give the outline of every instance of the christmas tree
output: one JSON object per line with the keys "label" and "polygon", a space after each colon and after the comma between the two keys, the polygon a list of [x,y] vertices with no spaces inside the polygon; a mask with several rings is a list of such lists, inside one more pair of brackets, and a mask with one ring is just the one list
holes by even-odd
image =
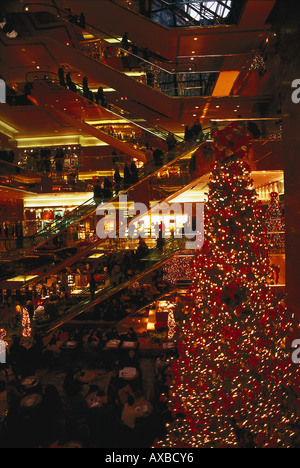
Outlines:
{"label": "christmas tree", "polygon": [[257,200],[249,167],[246,160],[250,144],[250,136],[237,124],[232,124],[225,129],[214,133],[214,146],[215,158],[210,179],[208,198],[205,209],[205,242],[195,261],[193,285],[189,289],[183,322],[177,340],[179,356],[172,364],[169,386],[169,407],[174,418],[168,427],[166,438],[156,444],[160,447],[241,448],[287,448],[293,445],[297,421],[293,404],[294,393],[297,388],[295,375],[297,371],[285,346],[285,339],[291,328],[292,318],[285,306],[270,290],[267,283],[270,272],[267,237],[261,203]]}
{"label": "christmas tree", "polygon": [[285,227],[283,214],[280,205],[279,196],[277,192],[270,192],[270,201],[268,207],[266,211],[266,225],[268,237],[269,247],[270,251],[281,252],[284,248],[285,240],[284,235],[285,231]]}

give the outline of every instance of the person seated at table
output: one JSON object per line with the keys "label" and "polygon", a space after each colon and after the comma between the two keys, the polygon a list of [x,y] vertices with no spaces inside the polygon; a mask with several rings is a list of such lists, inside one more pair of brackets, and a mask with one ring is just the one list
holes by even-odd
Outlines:
{"label": "person seated at table", "polygon": [[168,364],[167,362],[167,358],[165,353],[163,353],[156,359],[155,364],[155,371],[158,378],[162,378],[161,377],[164,372],[164,371]]}
{"label": "person seated at table", "polygon": [[99,330],[97,335],[98,337],[98,350],[102,350],[105,346],[107,342],[107,338],[105,333]]}
{"label": "person seated at table", "polygon": [[133,328],[134,327],[130,327],[127,332],[126,336],[126,340],[129,341],[135,342],[138,341],[138,337],[136,333]]}
{"label": "person seated at table", "polygon": [[124,279],[124,275],[119,264],[115,264],[112,269],[111,271],[110,280],[112,285],[115,286],[121,283]]}
{"label": "person seated at table", "polygon": [[121,362],[122,366],[125,367],[132,367],[138,369],[136,370],[140,370],[140,366],[139,359],[135,351],[135,350],[130,349],[127,354],[122,357]]}
{"label": "person seated at table", "polygon": [[56,336],[52,336],[51,340],[50,341],[46,347],[45,352],[49,351],[49,356],[51,356],[54,358],[56,358],[60,356],[61,352],[59,345],[59,342]]}
{"label": "person seated at table", "polygon": [[111,340],[119,340],[120,338],[120,336],[118,332],[116,327],[112,327],[112,329],[106,333],[106,336],[108,341]]}
{"label": "person seated at table", "polygon": [[134,428],[137,417],[138,416],[134,405],[134,397],[130,395],[129,395],[127,400],[124,405],[122,410],[121,419],[123,423],[132,428]]}
{"label": "person seated at table", "polygon": [[87,389],[83,386],[79,386],[77,387],[73,387],[73,392],[68,395],[67,404],[68,404],[67,413],[71,418],[77,422],[81,422],[85,421],[88,415],[89,408],[87,403],[86,398]]}
{"label": "person seated at table", "polygon": [[69,340],[69,335],[68,331],[62,329],[62,330],[59,331],[59,341],[64,342],[65,342]]}
{"label": "person seated at table", "polygon": [[62,429],[64,421],[62,399],[58,390],[55,385],[47,384],[45,388],[42,396],[42,400],[39,411],[41,415],[46,422],[43,426],[44,430],[44,436],[47,440],[56,437],[58,431]]}

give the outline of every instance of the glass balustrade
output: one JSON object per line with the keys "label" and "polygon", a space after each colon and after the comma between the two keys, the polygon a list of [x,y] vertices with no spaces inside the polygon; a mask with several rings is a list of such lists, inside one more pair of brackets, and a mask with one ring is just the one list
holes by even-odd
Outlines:
{"label": "glass balustrade", "polygon": [[[122,48],[116,48],[109,56],[105,56],[105,48],[104,53],[99,52],[95,53],[96,45],[93,48],[89,42],[88,46],[82,42],[81,52],[88,56],[93,60],[98,61],[115,69],[122,73],[124,73],[137,81],[171,97],[176,96],[211,96],[219,74],[218,72],[204,72],[190,71],[194,64],[187,61],[185,67],[182,61],[178,64],[169,63],[163,64],[158,64],[153,61],[145,60],[138,55]],[[181,71],[170,71],[170,69],[176,69],[180,68]]]}

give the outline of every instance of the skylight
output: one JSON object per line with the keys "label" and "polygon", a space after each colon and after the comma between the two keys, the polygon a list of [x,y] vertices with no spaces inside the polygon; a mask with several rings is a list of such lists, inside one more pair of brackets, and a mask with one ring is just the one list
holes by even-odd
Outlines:
{"label": "skylight", "polygon": [[184,8],[186,13],[191,17],[198,21],[207,21],[215,23],[222,19],[227,17],[230,11],[232,4],[232,0],[221,0],[217,1],[190,1],[186,3]]}

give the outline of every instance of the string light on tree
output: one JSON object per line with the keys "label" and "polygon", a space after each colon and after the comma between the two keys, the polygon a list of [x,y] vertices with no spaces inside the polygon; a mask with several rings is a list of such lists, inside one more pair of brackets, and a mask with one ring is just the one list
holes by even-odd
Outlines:
{"label": "string light on tree", "polygon": [[22,337],[26,338],[31,337],[31,333],[32,329],[31,328],[31,324],[30,317],[28,311],[26,307],[23,307],[22,310]]}
{"label": "string light on tree", "polygon": [[169,283],[167,284],[175,284],[177,280],[182,280],[191,278],[193,274],[193,257],[188,255],[179,255],[174,257],[169,261],[168,261],[164,267],[164,272],[163,279]]}
{"label": "string light on tree", "polygon": [[268,244],[261,203],[257,199],[250,170],[246,160],[250,145],[250,135],[235,122],[224,129],[213,133],[215,158],[210,179],[208,198],[205,209],[205,242],[194,263],[194,279],[185,301],[185,318],[182,324],[177,341],[179,357],[172,363],[172,376],[169,383],[169,407],[174,418],[168,429],[165,439],[157,442],[156,447],[245,448],[288,448],[293,446],[297,422],[296,410],[291,403],[299,388],[298,369],[291,359],[289,351],[286,347],[286,339],[291,330],[293,316],[267,285],[271,271],[268,255]]}
{"label": "string light on tree", "polygon": [[284,217],[282,211],[280,207],[279,194],[276,192],[270,192],[270,201],[265,215],[266,219],[266,225],[269,245],[269,249],[276,252],[284,250],[285,240],[285,228]]}

